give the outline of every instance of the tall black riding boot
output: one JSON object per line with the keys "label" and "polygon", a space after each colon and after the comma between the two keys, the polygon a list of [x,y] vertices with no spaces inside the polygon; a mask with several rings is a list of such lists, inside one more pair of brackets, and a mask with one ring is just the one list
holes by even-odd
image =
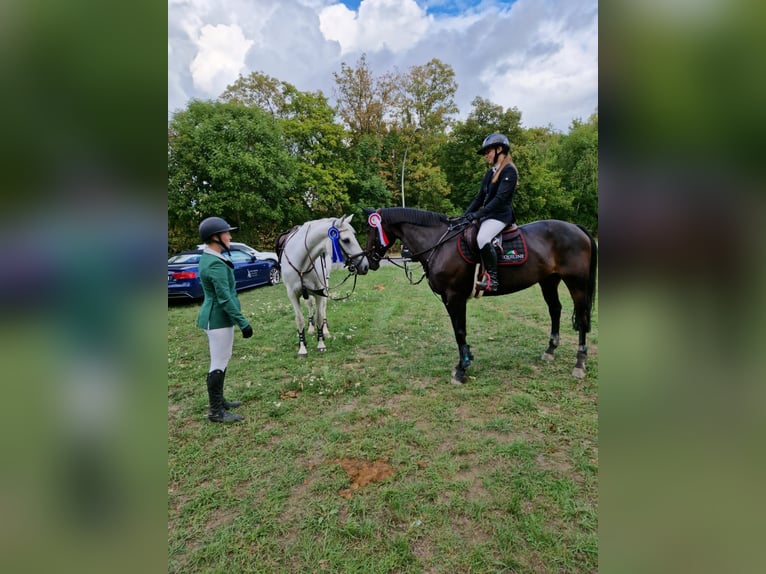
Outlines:
{"label": "tall black riding boot", "polygon": [[[241,406],[242,402],[240,401],[228,401],[224,396],[223,403],[224,409],[228,410],[229,409],[235,408]],[[224,374],[224,379],[225,381],[226,370],[225,368],[223,372]]]}
{"label": "tall black riding boot", "polygon": [[240,421],[244,418],[239,415],[231,413],[225,409],[224,404],[223,393],[224,371],[217,369],[207,374],[207,385],[210,405],[210,409],[208,413],[209,420],[215,422],[223,422],[227,423]]}
{"label": "tall black riding boot", "polygon": [[477,289],[487,291],[498,291],[497,260],[497,254],[494,246],[491,241],[481,249],[481,255],[486,271],[485,275],[476,285]]}

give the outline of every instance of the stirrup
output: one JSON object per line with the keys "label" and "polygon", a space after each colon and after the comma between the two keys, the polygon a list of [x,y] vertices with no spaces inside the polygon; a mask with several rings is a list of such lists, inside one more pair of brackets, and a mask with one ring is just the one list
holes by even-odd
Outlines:
{"label": "stirrup", "polygon": [[497,286],[493,283],[491,277],[487,271],[482,276],[481,280],[476,283],[476,289],[483,291],[495,291]]}

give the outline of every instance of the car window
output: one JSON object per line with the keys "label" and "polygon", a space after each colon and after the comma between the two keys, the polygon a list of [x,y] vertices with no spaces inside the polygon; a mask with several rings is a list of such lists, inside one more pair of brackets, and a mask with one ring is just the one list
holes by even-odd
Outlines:
{"label": "car window", "polygon": [[202,254],[193,254],[179,254],[172,257],[168,260],[168,263],[183,264],[198,263]]}
{"label": "car window", "polygon": [[234,262],[249,262],[251,259],[251,255],[242,251],[236,250],[231,250],[231,260]]}

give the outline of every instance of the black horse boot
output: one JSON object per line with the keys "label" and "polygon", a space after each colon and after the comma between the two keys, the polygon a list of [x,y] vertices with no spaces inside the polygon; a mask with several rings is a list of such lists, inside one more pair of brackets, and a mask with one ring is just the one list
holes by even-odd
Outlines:
{"label": "black horse boot", "polygon": [[487,291],[485,292],[497,291],[498,287],[497,264],[497,254],[494,246],[491,241],[481,249],[481,257],[485,267],[486,272],[481,281],[476,284],[477,289]]}
{"label": "black horse boot", "polygon": [[224,405],[223,392],[224,372],[218,369],[208,373],[207,384],[210,406],[208,414],[209,420],[215,422],[223,422],[227,423],[240,421],[244,418],[240,415],[231,413],[225,409]]}
{"label": "black horse boot", "polygon": [[[240,401],[228,401],[224,396],[223,403],[224,409],[228,410],[229,409],[235,408],[241,406],[242,402]],[[224,380],[225,380],[226,370],[226,368],[223,372],[224,376]]]}

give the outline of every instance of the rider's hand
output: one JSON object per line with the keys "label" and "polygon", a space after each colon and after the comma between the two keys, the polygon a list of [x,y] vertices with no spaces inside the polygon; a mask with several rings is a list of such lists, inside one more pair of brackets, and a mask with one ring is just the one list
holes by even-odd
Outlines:
{"label": "rider's hand", "polygon": [[253,335],[253,330],[251,326],[247,325],[246,327],[242,329],[242,333],[244,339],[249,338]]}

